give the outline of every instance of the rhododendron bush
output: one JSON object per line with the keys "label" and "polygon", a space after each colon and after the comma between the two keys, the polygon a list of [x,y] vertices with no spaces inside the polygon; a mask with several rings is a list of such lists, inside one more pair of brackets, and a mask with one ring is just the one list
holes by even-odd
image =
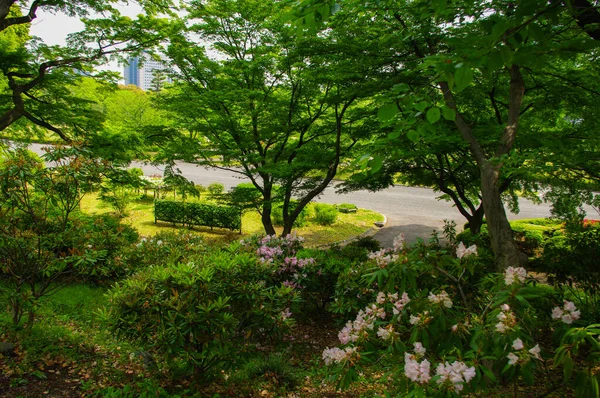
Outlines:
{"label": "rhododendron bush", "polygon": [[[562,370],[565,382],[576,388],[580,396],[597,396],[598,381],[595,373],[600,347],[597,337],[600,333],[600,325],[581,326],[581,312],[573,301],[561,300],[559,293],[548,286],[542,286],[521,267],[509,267],[502,273],[477,273],[477,247],[460,244],[452,247],[418,245],[410,249],[402,245],[372,253],[366,263],[350,272],[354,272],[353,278],[340,278],[338,285],[337,308],[356,315],[340,329],[338,336],[341,346],[324,349],[322,356],[339,388],[346,388],[370,367],[384,370],[390,385],[390,393],[406,396],[450,396],[492,388],[499,383],[534,383],[536,377],[556,369]],[[365,304],[356,312],[351,312],[358,302]]]}

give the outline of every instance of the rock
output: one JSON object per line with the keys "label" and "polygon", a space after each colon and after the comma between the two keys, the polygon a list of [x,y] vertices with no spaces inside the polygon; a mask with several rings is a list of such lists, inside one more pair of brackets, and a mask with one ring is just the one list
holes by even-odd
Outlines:
{"label": "rock", "polygon": [[380,228],[384,227],[385,225],[385,223],[383,222],[375,222],[374,225]]}
{"label": "rock", "polygon": [[14,355],[14,351],[16,347],[14,344],[7,342],[0,342],[0,355],[8,356],[12,356]]}

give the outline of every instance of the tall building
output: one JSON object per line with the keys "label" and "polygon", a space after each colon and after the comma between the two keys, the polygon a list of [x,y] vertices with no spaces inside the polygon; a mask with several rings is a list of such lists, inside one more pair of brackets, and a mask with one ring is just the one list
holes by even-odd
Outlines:
{"label": "tall building", "polygon": [[[135,57],[130,59],[124,69],[124,81],[126,85],[134,84],[144,90],[146,90],[154,88],[153,80],[157,77],[155,71],[166,71],[167,66],[164,62],[155,60],[147,56],[143,56],[143,60],[141,57]],[[164,81],[171,82],[170,78],[166,77]]]}

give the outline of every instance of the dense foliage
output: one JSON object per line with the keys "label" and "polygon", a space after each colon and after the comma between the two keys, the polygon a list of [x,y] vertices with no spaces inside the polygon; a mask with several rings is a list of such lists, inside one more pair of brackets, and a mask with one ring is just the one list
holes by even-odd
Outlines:
{"label": "dense foliage", "polygon": [[231,230],[241,230],[241,211],[238,207],[230,206],[218,205],[210,203],[194,202],[184,202],[162,199],[164,200],[156,200],[154,206],[155,220],[177,223],[181,223],[185,225],[194,225],[214,227],[227,228]]}

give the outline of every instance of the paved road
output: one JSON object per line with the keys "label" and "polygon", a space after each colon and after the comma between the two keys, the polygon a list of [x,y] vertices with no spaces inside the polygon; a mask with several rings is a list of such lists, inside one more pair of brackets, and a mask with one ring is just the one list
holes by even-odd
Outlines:
{"label": "paved road", "polygon": [[[436,199],[440,195],[427,188],[396,186],[378,192],[360,191],[347,194],[336,194],[334,187],[329,187],[317,200],[321,202],[334,204],[345,203],[353,203],[359,207],[376,211],[384,214],[387,218],[387,225],[376,233],[374,237],[387,247],[392,247],[393,238],[399,234],[403,233],[408,243],[414,243],[417,238],[428,239],[434,230],[441,231],[445,219],[456,221],[458,231],[462,230],[462,226],[466,221],[451,203]],[[207,185],[213,182],[222,182],[227,190],[245,180],[234,173],[217,169],[209,169],[185,163],[179,163],[178,167],[184,176],[198,184]],[[548,205],[537,205],[528,200],[522,199],[520,205],[520,214],[509,213],[509,219],[515,219],[545,217],[550,216],[550,209]],[[154,166],[137,164],[133,167],[141,167],[146,175],[162,174],[162,169]]]}
{"label": "paved road", "polygon": [[[376,211],[384,214],[387,218],[386,226],[376,233],[375,237],[386,247],[390,247],[395,236],[401,233],[405,235],[407,242],[412,243],[418,238],[428,239],[434,229],[440,231],[444,224],[444,220],[452,220],[456,222],[458,231],[462,230],[462,226],[466,221],[453,206],[450,202],[441,201],[436,199],[438,195],[430,189],[412,187],[396,186],[377,192],[359,191],[348,194],[336,194],[334,187],[329,187],[317,200],[321,202],[335,204],[347,202],[353,203],[359,207]],[[198,184],[207,185],[214,182],[222,182],[227,190],[244,181],[243,177],[234,173],[217,169],[209,169],[181,162],[177,166],[185,177]],[[520,203],[520,214],[508,213],[510,220],[516,219],[546,217],[550,215],[550,208],[547,204],[537,205],[528,200],[522,199]],[[162,174],[163,168],[134,162],[133,167],[140,167],[146,175]],[[33,144],[32,149],[39,151],[41,145]],[[587,208],[588,214],[595,215],[591,208]]]}

